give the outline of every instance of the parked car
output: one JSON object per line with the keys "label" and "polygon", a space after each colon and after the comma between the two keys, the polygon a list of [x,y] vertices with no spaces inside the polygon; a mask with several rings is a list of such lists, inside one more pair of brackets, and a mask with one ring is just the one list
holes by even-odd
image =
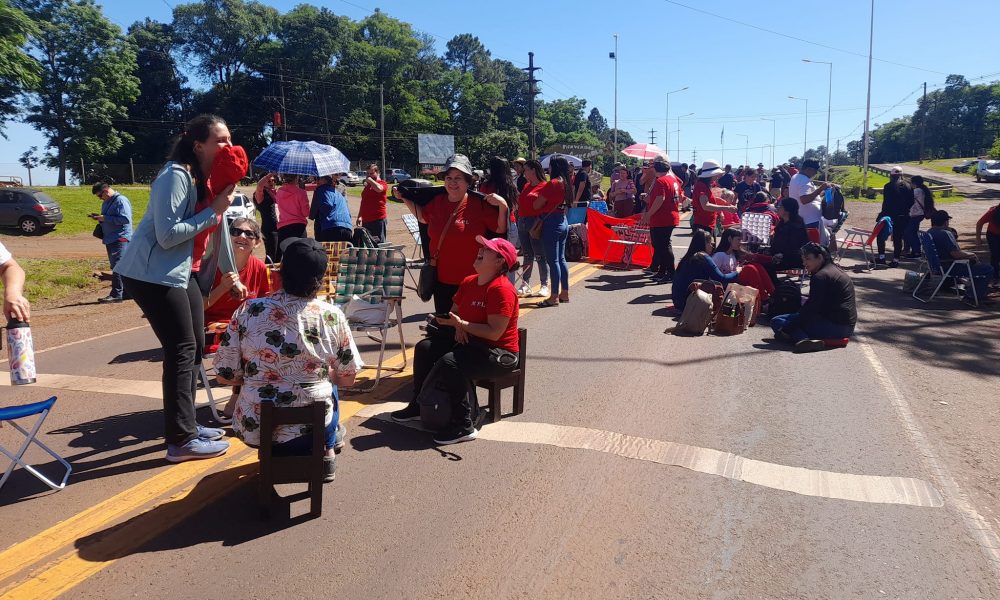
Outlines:
{"label": "parked car", "polygon": [[995,181],[1000,181],[1000,161],[994,160],[980,160],[978,163],[975,176],[976,176],[976,181],[979,182],[984,180],[988,182]]}
{"label": "parked car", "polygon": [[407,179],[411,179],[412,177],[409,173],[402,169],[389,169],[386,177],[386,181],[393,184],[398,183]]}
{"label": "parked car", "polygon": [[953,172],[960,173],[968,172],[970,168],[978,162],[977,160],[965,160],[958,163],[952,167]]}
{"label": "parked car", "polygon": [[63,215],[60,205],[48,195],[40,191],[22,187],[5,187],[0,189],[0,227],[16,227],[23,233],[29,235],[39,234],[50,230],[63,221]]}
{"label": "parked car", "polygon": [[364,180],[364,176],[359,176],[358,173],[353,172],[349,172],[341,175],[339,181],[345,185],[352,187],[357,186],[362,184]]}
{"label": "parked car", "polygon": [[255,219],[255,206],[251,198],[240,192],[236,192],[232,202],[224,214],[228,222],[231,222],[237,218],[244,218]]}

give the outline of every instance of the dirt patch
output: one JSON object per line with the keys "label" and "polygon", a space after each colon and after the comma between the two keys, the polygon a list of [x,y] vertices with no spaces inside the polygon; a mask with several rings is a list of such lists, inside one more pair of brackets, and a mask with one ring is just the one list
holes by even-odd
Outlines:
{"label": "dirt patch", "polygon": [[106,256],[105,248],[101,241],[88,234],[80,234],[63,237],[55,237],[50,234],[39,236],[28,236],[5,233],[0,234],[0,240],[15,257],[32,258],[88,258]]}

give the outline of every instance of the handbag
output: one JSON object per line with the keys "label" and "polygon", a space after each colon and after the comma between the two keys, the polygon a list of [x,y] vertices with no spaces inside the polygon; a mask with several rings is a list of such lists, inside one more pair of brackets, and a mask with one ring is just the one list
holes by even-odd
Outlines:
{"label": "handbag", "polygon": [[464,206],[466,201],[462,199],[452,212],[442,231],[437,247],[434,251],[434,255],[428,260],[424,261],[424,266],[420,267],[420,275],[417,279],[417,297],[426,302],[434,297],[434,286],[437,282],[437,259],[441,252],[441,245],[444,244],[444,239],[448,234],[448,230],[451,229],[451,224],[455,222],[455,217],[460,209]]}
{"label": "handbag", "polygon": [[95,226],[95,228],[92,233],[95,238],[103,240],[103,232],[102,223],[98,222]]}
{"label": "handbag", "polygon": [[742,334],[747,328],[747,320],[746,305],[740,301],[736,292],[731,290],[726,293],[721,309],[715,319],[713,329],[713,334],[725,336]]}

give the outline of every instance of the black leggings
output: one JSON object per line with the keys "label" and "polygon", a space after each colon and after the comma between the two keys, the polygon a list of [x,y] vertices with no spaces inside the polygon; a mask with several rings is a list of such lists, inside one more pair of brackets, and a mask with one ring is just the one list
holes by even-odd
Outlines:
{"label": "black leggings", "polygon": [[278,245],[278,234],[276,229],[266,229],[262,228],[262,235],[265,251],[265,255],[270,258],[273,263],[280,263],[281,259],[281,251]]}
{"label": "black leggings", "polygon": [[491,361],[487,348],[479,343],[473,344],[458,344],[447,333],[440,333],[424,339],[415,345],[413,366],[414,402],[429,373],[436,363],[442,363],[438,370],[445,369],[441,376],[441,381],[447,388],[452,398],[452,425],[466,430],[473,428],[478,408],[473,380],[495,377],[509,371],[513,368],[505,368]]}
{"label": "black leggings", "polygon": [[348,242],[352,241],[353,233],[352,228],[335,227],[324,230],[315,232],[315,240],[322,242],[334,242],[343,241]]}
{"label": "black leggings", "polygon": [[994,270],[994,276],[1000,276],[1000,235],[987,233],[986,236],[987,242],[990,252],[990,263]]}
{"label": "black leggings", "polygon": [[278,229],[278,240],[279,244],[286,239],[291,238],[301,238],[306,237],[306,224],[302,223],[297,224],[292,224],[284,226]]}
{"label": "black leggings", "polygon": [[675,258],[672,249],[671,238],[674,227],[651,227],[650,232],[651,241],[653,248],[653,254],[651,266],[658,274],[664,274],[673,277],[675,269]]}
{"label": "black leggings", "polygon": [[437,281],[434,286],[433,293],[434,313],[449,313],[453,305],[453,299],[459,288],[459,285],[453,285],[444,283]]}
{"label": "black leggings", "polygon": [[183,445],[198,436],[194,402],[202,354],[204,349],[204,309],[202,296],[193,272],[186,288],[171,287],[137,280],[125,276],[124,283],[127,292],[141,308],[162,347],[164,356],[162,382],[165,440],[167,444]]}

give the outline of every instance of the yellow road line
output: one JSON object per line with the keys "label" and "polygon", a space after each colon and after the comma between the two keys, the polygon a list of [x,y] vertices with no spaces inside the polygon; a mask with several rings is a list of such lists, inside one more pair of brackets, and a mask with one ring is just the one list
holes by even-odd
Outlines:
{"label": "yellow road line", "polygon": [[[248,475],[239,469],[256,461],[256,453],[236,439],[231,439],[234,450],[229,468],[205,480],[193,481],[219,466],[218,461],[196,461],[178,465],[88,509],[0,553],[0,581],[44,559],[60,549],[158,498],[181,485],[186,485],[183,489],[140,514],[148,514],[154,510],[161,510],[156,519],[146,520],[138,518],[88,546],[73,550],[35,573],[22,582],[16,582],[1,592],[0,599],[33,599],[54,597],[74,587],[129,552],[168,530],[175,524],[230,490],[233,485]],[[377,391],[354,400],[345,400],[340,402],[341,420],[346,421],[367,406],[376,403],[398,391],[409,380],[404,376],[412,374],[412,360],[408,360],[408,368],[383,382]],[[571,268],[570,286],[591,275],[600,266],[592,263],[579,263]],[[385,360],[385,366],[400,366],[405,358],[412,359],[412,348]],[[196,492],[198,501],[189,501],[192,492]],[[519,314],[524,315],[530,307],[522,307]],[[91,558],[83,558],[80,551],[84,551]]]}

